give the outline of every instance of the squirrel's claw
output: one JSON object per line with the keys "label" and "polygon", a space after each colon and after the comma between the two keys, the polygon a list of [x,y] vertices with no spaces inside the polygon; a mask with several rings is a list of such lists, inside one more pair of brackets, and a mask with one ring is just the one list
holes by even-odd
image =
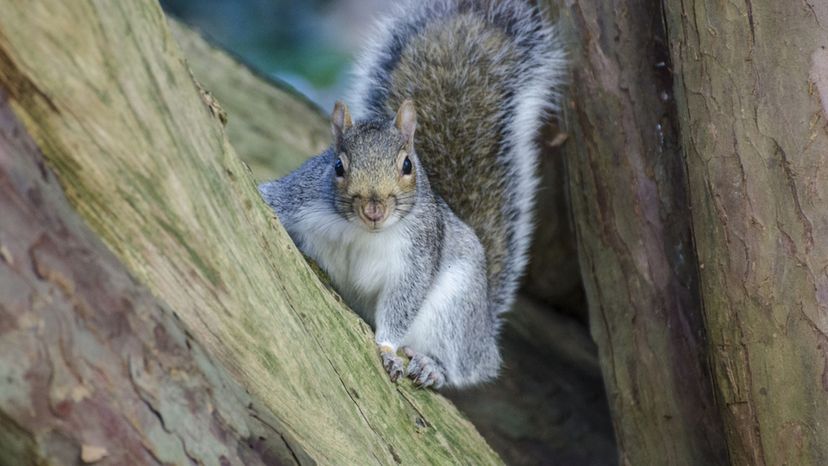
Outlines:
{"label": "squirrel's claw", "polygon": [[398,381],[403,374],[403,360],[393,352],[389,351],[381,351],[380,354],[383,366],[389,376],[391,381],[395,383]]}
{"label": "squirrel's claw", "polygon": [[445,376],[441,367],[435,360],[423,354],[415,352],[409,348],[405,348],[404,351],[411,359],[406,370],[406,375],[413,380],[414,384],[421,388],[431,387],[438,389],[445,384]]}

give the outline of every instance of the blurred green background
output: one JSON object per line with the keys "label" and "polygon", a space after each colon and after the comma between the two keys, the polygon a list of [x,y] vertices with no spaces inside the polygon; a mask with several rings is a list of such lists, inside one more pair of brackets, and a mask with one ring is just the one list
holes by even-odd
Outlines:
{"label": "blurred green background", "polygon": [[263,74],[284,80],[327,110],[331,108],[336,99],[345,97],[349,82],[349,73],[353,59],[370,30],[371,20],[387,7],[388,2],[380,0],[162,0],[161,4],[168,13],[195,27],[214,42],[226,48]]}

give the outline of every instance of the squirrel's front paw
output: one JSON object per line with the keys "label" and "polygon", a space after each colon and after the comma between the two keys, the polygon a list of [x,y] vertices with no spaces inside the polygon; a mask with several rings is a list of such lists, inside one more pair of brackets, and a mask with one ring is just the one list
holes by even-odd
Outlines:
{"label": "squirrel's front paw", "polygon": [[404,348],[404,352],[410,359],[407,369],[407,376],[413,380],[415,384],[421,388],[426,388],[430,386],[436,389],[441,388],[445,383],[445,376],[441,365],[433,359],[421,353],[418,353],[409,348]]}
{"label": "squirrel's front paw", "polygon": [[396,383],[403,374],[403,359],[396,355],[394,351],[389,348],[380,346],[379,349],[383,367],[385,368],[392,382]]}

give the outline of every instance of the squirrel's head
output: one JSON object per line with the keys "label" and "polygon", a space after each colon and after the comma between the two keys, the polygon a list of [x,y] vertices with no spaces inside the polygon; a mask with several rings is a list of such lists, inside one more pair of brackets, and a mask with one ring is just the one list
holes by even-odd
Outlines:
{"label": "squirrel's head", "polygon": [[334,141],[333,175],[336,195],[335,204],[337,211],[350,221],[359,223],[371,231],[378,231],[399,221],[413,208],[416,196],[416,180],[419,162],[414,152],[414,135],[416,127],[416,110],[412,101],[406,100],[400,107],[395,118],[389,121],[373,121],[352,123],[347,106],[341,101],[337,102],[332,113],[332,129]]}

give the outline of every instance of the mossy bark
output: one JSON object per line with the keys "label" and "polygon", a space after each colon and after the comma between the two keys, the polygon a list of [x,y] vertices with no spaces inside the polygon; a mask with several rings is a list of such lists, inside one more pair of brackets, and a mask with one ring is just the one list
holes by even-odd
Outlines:
{"label": "mossy bark", "polygon": [[828,465],[828,293],[828,51],[828,2],[759,0],[740,2],[665,0],[675,74],[683,148],[689,178],[692,221],[701,277],[701,290],[714,378],[730,456],[735,465]]}
{"label": "mossy bark", "polygon": [[326,464],[405,463],[499,463],[498,459],[469,422],[438,394],[390,384],[378,362],[369,328],[319,282],[277,221],[260,200],[250,173],[225,138],[219,109],[195,84],[157,3],[149,0],[72,2],[53,0],[20,1],[2,0],[0,9],[0,86],[8,95],[9,105],[43,155],[75,210],[137,280],[178,316],[191,335],[281,426],[297,452],[297,462],[313,461]]}

